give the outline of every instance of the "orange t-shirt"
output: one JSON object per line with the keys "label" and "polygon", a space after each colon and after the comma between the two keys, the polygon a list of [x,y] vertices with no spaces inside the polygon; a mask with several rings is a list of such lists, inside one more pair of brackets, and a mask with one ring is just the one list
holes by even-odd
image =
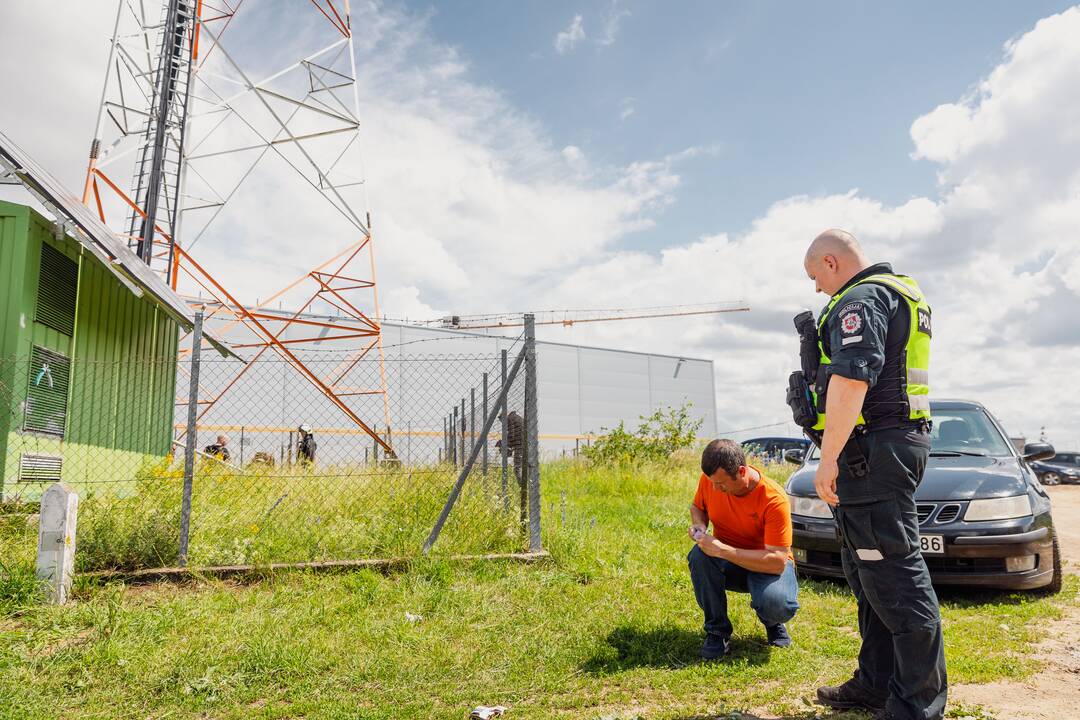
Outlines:
{"label": "orange t-shirt", "polygon": [[736,548],[756,550],[764,549],[766,545],[777,547],[792,547],[792,527],[789,502],[783,490],[758,468],[753,468],[759,473],[761,480],[752,492],[744,496],[736,496],[714,489],[706,474],[701,475],[693,503],[698,509],[706,513],[712,525],[712,534],[721,541]]}

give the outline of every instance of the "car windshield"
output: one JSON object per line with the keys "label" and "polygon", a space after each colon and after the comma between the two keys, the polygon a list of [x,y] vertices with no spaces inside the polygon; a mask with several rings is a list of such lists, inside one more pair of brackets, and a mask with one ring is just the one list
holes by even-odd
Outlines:
{"label": "car windshield", "polygon": [[935,410],[933,412],[933,426],[931,434],[932,453],[974,453],[993,456],[1009,456],[1010,450],[1006,440],[997,429],[983,410],[979,409]]}
{"label": "car windshield", "polygon": [[[981,409],[933,410],[933,415],[933,427],[931,435],[932,453],[939,453],[945,455],[955,453],[994,456],[1010,456],[1008,443]],[[810,461],[820,459],[819,449],[814,445],[809,456]],[[1080,459],[1080,455],[1074,457]]]}

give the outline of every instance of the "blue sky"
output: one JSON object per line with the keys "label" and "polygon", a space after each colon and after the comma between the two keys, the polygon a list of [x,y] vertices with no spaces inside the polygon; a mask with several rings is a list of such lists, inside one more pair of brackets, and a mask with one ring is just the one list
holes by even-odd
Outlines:
{"label": "blue sky", "polygon": [[[375,223],[381,307],[388,318],[429,319],[445,315],[546,309],[635,307],[746,299],[753,310],[733,315],[545,329],[550,340],[713,359],[716,370],[718,416],[721,427],[746,427],[784,421],[783,382],[798,360],[790,319],[799,310],[824,304],[801,268],[805,246],[824,227],[843,227],[857,234],[870,255],[918,278],[935,308],[934,394],[983,400],[1015,432],[1036,435],[1040,426],[1065,447],[1080,447],[1080,406],[1059,402],[1060,387],[1073,387],[1080,358],[1080,145],[1080,9],[1064,2],[998,1],[819,3],[449,2],[440,4],[354,1],[364,185]],[[5,3],[0,30],[0,66],[33,66],[36,72],[0,74],[0,127],[72,187],[81,185],[112,25],[93,3],[72,3],[60,21],[46,3]],[[335,223],[322,198],[303,198],[279,163],[263,167],[196,248],[201,263],[230,268],[230,289],[246,303],[267,295],[345,245],[351,229]],[[310,4],[291,0],[247,1],[224,43],[262,78],[341,38]]]}
{"label": "blue sky", "polygon": [[[776,200],[790,195],[841,193],[854,188],[893,205],[934,191],[936,168],[931,162],[913,160],[909,128],[914,118],[964,94],[1000,61],[1003,43],[1031,29],[1038,19],[1069,7],[1068,2],[849,2],[803,3],[779,2],[536,2],[528,3],[464,0],[450,4],[411,3],[413,13],[429,16],[433,36],[459,49],[475,82],[497,88],[514,105],[541,121],[557,145],[576,145],[594,162],[618,167],[644,157],[661,157],[691,146],[716,147],[717,153],[686,160],[677,167],[683,182],[676,201],[653,230],[626,236],[623,247],[654,249],[716,231],[738,232]],[[586,38],[565,54],[555,52],[554,36],[568,27],[575,15],[581,15]],[[614,43],[597,43],[613,13],[621,13]],[[633,115],[620,121],[625,98],[632,98]]]}

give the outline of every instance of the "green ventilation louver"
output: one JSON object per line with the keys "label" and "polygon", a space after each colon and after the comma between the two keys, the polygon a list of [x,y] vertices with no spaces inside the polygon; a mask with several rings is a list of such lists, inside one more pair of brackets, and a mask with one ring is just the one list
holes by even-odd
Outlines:
{"label": "green ventilation louver", "polygon": [[73,336],[76,308],[76,294],[78,279],[78,267],[77,263],[47,243],[41,243],[41,259],[37,296],[36,321],[68,336]]}
{"label": "green ventilation louver", "polygon": [[66,424],[68,390],[70,378],[70,359],[34,345],[32,351],[24,423],[24,430],[64,437]]}

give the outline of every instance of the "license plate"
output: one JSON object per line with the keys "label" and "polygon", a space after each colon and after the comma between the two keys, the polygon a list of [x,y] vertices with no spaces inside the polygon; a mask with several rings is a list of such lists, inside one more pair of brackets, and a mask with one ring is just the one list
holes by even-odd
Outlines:
{"label": "license plate", "polygon": [[944,554],[945,548],[944,536],[940,535],[920,535],[920,546],[923,554]]}

